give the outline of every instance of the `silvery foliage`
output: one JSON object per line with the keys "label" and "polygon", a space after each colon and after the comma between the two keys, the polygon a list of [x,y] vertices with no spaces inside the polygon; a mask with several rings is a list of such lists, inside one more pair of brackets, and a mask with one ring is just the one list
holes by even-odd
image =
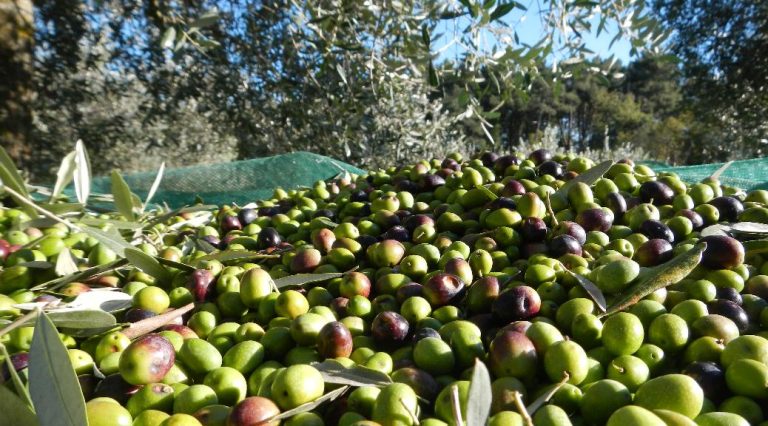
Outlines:
{"label": "silvery foliage", "polygon": [[[238,7],[201,13],[195,21],[184,10],[171,13],[164,21],[171,23],[164,33],[153,27],[122,34],[121,47],[116,47],[109,22],[125,19],[127,7],[122,0],[98,2],[98,19],[89,20],[89,36],[84,39],[76,69],[69,73],[46,73],[44,83],[55,95],[42,97],[36,112],[36,139],[41,146],[54,148],[39,159],[37,174],[47,175],[75,139],[82,138],[99,161],[93,167],[100,174],[114,167],[124,170],[153,170],[164,160],[171,168],[201,162],[216,162],[307,149],[368,167],[440,156],[449,151],[470,152],[499,146],[490,120],[501,106],[522,90],[529,88],[543,56],[554,71],[569,69],[603,52],[591,52],[584,46],[583,33],[601,32],[615,24],[618,37],[629,37],[637,49],[659,50],[664,36],[645,10],[644,0],[543,0],[541,16],[525,16],[544,22],[540,42],[530,47],[519,42],[511,12],[525,6],[512,1],[445,0],[325,1],[274,0],[279,19],[241,12],[266,7],[260,2],[241,0]],[[458,111],[446,109],[442,84],[446,78],[459,82]],[[465,140],[463,136],[467,121],[476,121],[482,137]],[[152,53],[147,57],[129,58],[132,50]],[[450,64],[437,64],[450,52],[455,52]],[[113,65],[117,54],[127,57],[126,64]],[[495,105],[482,104],[481,97],[498,99]],[[613,71],[598,68],[589,71],[607,76]],[[449,34],[437,35],[447,25]]]}

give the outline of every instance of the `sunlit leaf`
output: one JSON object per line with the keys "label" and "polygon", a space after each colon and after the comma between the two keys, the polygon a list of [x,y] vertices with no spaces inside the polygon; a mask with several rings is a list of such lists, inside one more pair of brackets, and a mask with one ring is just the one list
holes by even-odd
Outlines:
{"label": "sunlit leaf", "polygon": [[86,204],[91,191],[91,173],[90,162],[82,140],[77,140],[75,147],[75,167],[74,174],[75,190],[78,201],[81,204]]}
{"label": "sunlit leaf", "polygon": [[79,383],[66,349],[55,327],[46,314],[40,313],[36,323],[29,353],[29,382],[30,394],[34,403],[37,416],[42,425],[81,426],[88,424],[86,414],[85,403]]}

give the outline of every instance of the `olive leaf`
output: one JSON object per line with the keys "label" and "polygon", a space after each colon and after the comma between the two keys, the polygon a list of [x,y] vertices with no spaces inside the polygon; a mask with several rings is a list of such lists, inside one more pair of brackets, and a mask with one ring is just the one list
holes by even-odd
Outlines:
{"label": "olive leaf", "polygon": [[107,225],[113,228],[118,229],[134,230],[142,228],[143,225],[135,222],[126,221],[120,220],[108,219],[104,219],[93,217],[85,217],[79,220],[80,224],[86,225],[94,227],[101,227]]}
{"label": "olive leaf", "polygon": [[52,263],[45,261],[30,261],[26,262],[22,262],[17,264],[16,266],[21,266],[32,269],[49,269],[54,266]]}
{"label": "olive leaf", "polygon": [[104,288],[106,289],[94,289],[90,291],[79,294],[75,299],[68,303],[59,306],[58,308],[65,308],[75,310],[98,310],[108,312],[116,312],[131,307],[132,299],[131,295],[117,289]]}
{"label": "olive leaf", "polygon": [[329,359],[319,363],[315,363],[311,364],[321,373],[325,382],[329,383],[353,386],[357,387],[364,386],[385,386],[392,383],[391,378],[386,374],[376,370],[360,366],[356,366],[349,368],[334,360]]}
{"label": "olive leaf", "polygon": [[725,224],[715,224],[707,227],[703,229],[700,233],[700,237],[705,237],[719,235],[724,235],[722,236],[728,235],[728,233],[731,229],[729,225]]}
{"label": "olive leaf", "polygon": [[57,171],[57,178],[51,194],[50,201],[52,202],[61,194],[64,189],[73,179],[75,167],[75,157],[76,153],[72,151],[65,156],[62,160],[59,168]]}
{"label": "olive leaf", "polygon": [[498,199],[499,197],[489,189],[486,187],[482,185],[478,185],[476,188],[483,193],[492,201]]}
{"label": "olive leaf", "polygon": [[[155,178],[148,192],[144,202],[142,205],[141,210],[142,214],[146,209],[146,208],[150,203],[151,200],[154,196],[161,183],[165,169],[165,162],[162,162],[159,168]],[[170,30],[174,29],[171,26]]]}
{"label": "olive leaf", "polygon": [[111,174],[111,192],[114,198],[114,202],[117,212],[130,221],[134,220],[135,216],[133,210],[133,206],[132,195],[129,186],[119,172],[114,169]]}
{"label": "olive leaf", "polygon": [[169,273],[160,263],[156,258],[145,253],[135,248],[129,248],[125,250],[125,256],[128,261],[142,271],[162,282],[169,280]]}
{"label": "olive leaf", "polygon": [[79,426],[88,425],[85,403],[76,373],[73,368],[66,349],[60,338],[57,330],[46,314],[41,312],[38,317],[34,330],[29,356],[29,384],[30,392],[40,423],[44,425]]}
{"label": "olive leaf", "polygon": [[349,386],[343,386],[339,388],[329,392],[314,401],[303,404],[297,407],[279,414],[271,418],[266,420],[266,423],[287,419],[301,413],[308,412],[327,402],[330,402],[336,399],[349,389]]}
{"label": "olive leaf", "polygon": [[730,224],[730,229],[732,233],[737,234],[745,234],[751,236],[764,236],[768,235],[768,224],[766,224],[755,222],[738,222]]}
{"label": "olive leaf", "polygon": [[91,173],[90,162],[82,140],[78,140],[75,145],[75,160],[74,179],[76,196],[79,203],[85,205],[90,194],[91,186]]}
{"label": "olive leaf", "polygon": [[747,256],[757,254],[768,253],[768,239],[762,239],[758,240],[753,240],[741,242],[745,250],[745,253]]}
{"label": "olive leaf", "polygon": [[86,226],[82,226],[80,230],[97,240],[116,253],[119,257],[125,257],[125,250],[134,247],[118,234],[114,233],[110,233],[94,227]]}
{"label": "olive leaf", "polygon": [[85,310],[59,309],[47,313],[50,320],[58,327],[70,329],[92,329],[109,328],[114,327],[117,323],[115,317],[109,313],[101,310]]}
{"label": "olive leaf", "polygon": [[39,207],[44,209],[53,214],[61,216],[71,213],[81,213],[84,207],[83,204],[77,203],[38,203]]}
{"label": "olive leaf", "polygon": [[25,426],[40,426],[37,418],[30,408],[15,394],[8,388],[4,386],[0,386],[0,424],[6,425]]}
{"label": "olive leaf", "polygon": [[275,285],[277,289],[288,287],[302,286],[307,284],[320,282],[342,277],[344,273],[329,273],[313,274],[296,274],[279,278],[275,280]]}
{"label": "olive leaf", "polygon": [[156,216],[144,224],[143,229],[148,229],[157,224],[163,223],[176,216],[180,214],[187,213],[192,213],[202,211],[209,211],[218,207],[215,205],[197,205],[195,206],[188,206],[180,208],[175,209],[161,215]]}
{"label": "olive leaf", "polygon": [[467,412],[466,414],[467,426],[485,426],[489,417],[492,403],[492,392],[490,375],[484,363],[476,358],[475,364],[471,378],[467,406]]}
{"label": "olive leaf", "polygon": [[76,261],[69,248],[65,247],[65,248],[61,250],[57,256],[56,263],[54,267],[54,271],[58,277],[69,275],[78,272],[78,269]]}
{"label": "olive leaf", "polygon": [[193,272],[197,269],[195,267],[188,265],[184,263],[178,262],[160,257],[155,258],[160,264],[183,271],[189,272]]}
{"label": "olive leaf", "polygon": [[699,265],[703,253],[706,248],[706,243],[702,242],[691,249],[669,261],[663,264],[653,268],[643,280],[629,288],[625,294],[620,295],[614,303],[603,313],[598,315],[598,317],[604,317],[623,310],[629,308],[643,298],[657,290],[678,282],[686,277],[695,267]]}
{"label": "olive leaf", "polygon": [[582,287],[597,306],[601,312],[606,312],[607,308],[607,303],[605,297],[599,287],[584,276],[575,273],[565,268],[565,272],[575,278],[578,284]]}
{"label": "olive leaf", "polygon": [[562,196],[567,196],[569,190],[575,183],[582,182],[591,185],[599,179],[613,166],[614,162],[610,160],[608,160],[596,165],[568,181],[559,189],[558,189],[556,193]]}

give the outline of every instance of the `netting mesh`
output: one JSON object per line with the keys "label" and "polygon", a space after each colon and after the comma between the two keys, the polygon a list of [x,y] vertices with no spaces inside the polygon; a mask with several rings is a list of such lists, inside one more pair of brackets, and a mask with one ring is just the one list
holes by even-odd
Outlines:
{"label": "netting mesh", "polygon": [[[734,161],[720,177],[720,181],[726,185],[737,187],[747,190],[760,189],[768,189],[768,157],[762,158]],[[677,166],[673,167],[662,163],[655,164],[647,164],[657,172],[667,171],[676,173],[685,181],[691,183],[697,182],[711,175],[726,163],[714,163],[701,165],[687,166]]]}
{"label": "netting mesh", "polygon": [[[345,171],[362,175],[365,171],[345,163],[326,157],[306,152],[299,152],[270,157],[226,163],[196,166],[166,170],[158,190],[153,199],[154,203],[166,203],[173,208],[195,203],[198,196],[207,204],[226,204],[235,203],[242,204],[271,197],[275,188],[280,187],[287,189],[311,185],[317,181],[331,178]],[[132,191],[144,199],[152,185],[157,172],[143,172],[123,176]],[[93,192],[111,193],[110,178],[99,178],[94,180],[92,187]]]}
{"label": "netting mesh", "polygon": [[[276,186],[288,189],[304,186],[310,186],[317,181],[331,178],[344,171],[362,175],[365,171],[348,164],[326,157],[306,152],[299,152],[264,158],[211,165],[205,165],[167,170],[153,201],[157,203],[166,203],[173,208],[195,203],[197,197],[210,204],[225,204],[236,203],[241,205],[257,200],[271,197]],[[768,189],[768,157],[734,162],[719,178],[724,184],[745,189]],[[656,172],[667,171],[677,173],[685,182],[694,183],[709,176],[721,167],[724,163],[674,167],[658,162],[647,162]],[[144,199],[155,178],[155,172],[144,172],[124,176],[132,191]],[[93,192],[111,193],[109,178],[96,178],[93,183]]]}

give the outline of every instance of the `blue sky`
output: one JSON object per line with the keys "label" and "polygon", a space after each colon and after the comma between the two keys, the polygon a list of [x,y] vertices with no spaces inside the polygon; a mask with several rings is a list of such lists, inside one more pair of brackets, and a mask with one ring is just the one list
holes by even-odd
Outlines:
{"label": "blue sky", "polygon": [[[509,13],[503,20],[517,31],[520,43],[533,45],[540,40],[544,33],[540,16],[539,1],[535,0],[519,0],[523,5],[527,7],[527,11],[516,9]],[[614,54],[616,59],[625,64],[629,62],[631,46],[627,40],[619,39],[609,48],[611,41],[618,32],[617,24],[609,23],[598,38],[595,34],[599,19],[595,18],[592,22],[593,31],[582,35],[587,47],[601,57],[607,58]],[[454,32],[462,32],[468,21],[461,20],[457,23],[446,21],[438,27],[436,32],[446,34],[432,46],[436,51],[451,39]],[[440,56],[439,60],[446,59],[453,59],[462,54],[461,48],[455,46],[445,50]],[[488,34],[489,40],[493,38],[492,34]]]}

